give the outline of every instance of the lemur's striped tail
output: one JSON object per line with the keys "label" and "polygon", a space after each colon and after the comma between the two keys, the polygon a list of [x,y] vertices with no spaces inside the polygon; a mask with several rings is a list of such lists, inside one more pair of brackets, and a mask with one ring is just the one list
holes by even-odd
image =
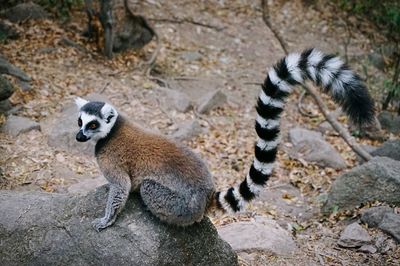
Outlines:
{"label": "lemur's striped tail", "polygon": [[293,85],[302,84],[307,79],[312,81],[332,96],[333,100],[340,105],[350,119],[357,124],[363,124],[371,122],[374,117],[374,111],[373,102],[366,88],[358,76],[352,71],[337,57],[333,55],[326,55],[314,49],[309,49],[300,54],[294,53],[288,55],[277,63],[274,67],[270,69],[262,87],[256,107],[257,115],[255,127],[258,137],[255,147],[255,158],[250,168],[248,175],[240,185],[215,194],[216,205],[227,211],[239,211],[244,207],[245,203],[255,198],[271,176],[279,142],[279,120],[285,104],[285,98],[290,94]]}

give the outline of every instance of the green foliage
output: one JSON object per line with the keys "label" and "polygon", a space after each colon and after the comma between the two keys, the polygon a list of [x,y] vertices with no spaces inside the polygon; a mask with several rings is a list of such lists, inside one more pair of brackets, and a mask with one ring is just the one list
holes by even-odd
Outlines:
{"label": "green foliage", "polygon": [[363,16],[370,20],[378,26],[383,29],[387,29],[389,34],[397,35],[391,37],[399,37],[400,33],[400,1],[396,0],[336,0],[336,1],[342,9],[354,14]]}

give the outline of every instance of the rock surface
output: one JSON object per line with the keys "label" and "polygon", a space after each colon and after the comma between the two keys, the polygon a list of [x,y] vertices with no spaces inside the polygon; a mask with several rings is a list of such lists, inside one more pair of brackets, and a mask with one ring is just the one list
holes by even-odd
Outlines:
{"label": "rock surface", "polygon": [[327,200],[322,208],[322,212],[329,213],[336,208],[340,210],[351,209],[363,203],[374,201],[386,202],[390,204],[400,204],[400,162],[386,157],[374,157],[372,160],[360,166],[354,168],[336,179],[333,184]]}
{"label": "rock surface", "polygon": [[15,137],[19,135],[20,134],[28,132],[32,130],[40,130],[40,124],[36,122],[27,118],[18,116],[10,115],[4,125],[2,126],[1,130],[7,134],[8,134]]}
{"label": "rock surface", "polygon": [[400,161],[400,140],[390,140],[388,141],[387,141],[380,147],[371,152],[371,155],[374,156],[387,157]]}
{"label": "rock surface", "polygon": [[159,88],[160,94],[160,103],[168,109],[174,109],[180,112],[184,112],[188,111],[191,107],[191,103],[189,98],[183,93],[178,91],[166,88]]}
{"label": "rock surface", "polygon": [[14,93],[15,89],[9,81],[1,75],[0,76],[0,101],[6,100],[7,99]]}
{"label": "rock surface", "polygon": [[73,193],[86,194],[95,189],[105,184],[107,184],[107,180],[103,177],[95,177],[97,178],[92,178],[86,179],[70,186],[68,188],[68,192]]}
{"label": "rock surface", "polygon": [[17,67],[11,64],[5,59],[1,57],[0,58],[0,74],[6,74],[14,76],[24,81],[31,81],[31,76],[30,78],[27,74]]}
{"label": "rock surface", "polygon": [[393,113],[385,111],[382,111],[378,116],[378,118],[381,124],[382,128],[392,133],[396,134],[400,133],[400,116],[397,115]]}
{"label": "rock surface", "polygon": [[27,2],[29,3],[22,3],[17,5],[2,12],[4,17],[12,22],[19,22],[31,19],[44,19],[49,17],[48,13],[44,10],[41,6],[31,2]]}
{"label": "rock surface", "polygon": [[363,212],[361,217],[361,221],[367,224],[371,227],[377,227],[390,235],[396,239],[396,241],[400,243],[400,214],[395,214],[390,207],[383,206],[378,207],[374,207],[367,210]]}
{"label": "rock surface", "polygon": [[293,153],[294,157],[299,157],[305,160],[310,162],[314,162],[323,167],[331,167],[337,169],[342,169],[346,167],[346,163],[337,151],[328,143],[322,137],[321,133],[301,128],[294,128],[289,131],[289,135],[290,139],[294,146],[293,149]]}
{"label": "rock surface", "polygon": [[372,239],[366,229],[365,229],[356,222],[347,226],[342,233],[338,242],[340,246],[349,248],[360,247],[371,243]]}
{"label": "rock surface", "polygon": [[92,228],[91,223],[93,219],[102,215],[107,196],[107,188],[104,186],[84,196],[64,194],[53,194],[37,192],[23,192],[1,191],[0,196],[0,240],[0,255],[3,265],[172,265],[237,265],[237,258],[230,246],[219,238],[217,232],[207,217],[197,224],[183,228],[171,226],[162,223],[146,210],[137,196],[133,194],[129,200],[126,207],[117,220],[115,225],[99,233]]}
{"label": "rock surface", "polygon": [[197,120],[193,120],[189,121],[186,121],[178,125],[178,130],[172,134],[172,138],[173,138],[179,141],[188,140],[189,140],[203,133],[204,131],[200,124]]}
{"label": "rock surface", "polygon": [[218,231],[222,239],[223,239],[229,243],[235,251],[239,252],[246,251],[261,251],[277,255],[293,255],[297,250],[296,244],[288,232],[281,227],[273,220],[263,217],[256,217],[256,220],[252,222],[239,222],[226,225],[218,228]]}
{"label": "rock surface", "polygon": [[227,102],[227,97],[223,92],[219,90],[215,90],[208,93],[201,98],[198,102],[198,104],[197,111],[202,114],[203,113],[207,113],[213,109],[217,107],[221,106]]}

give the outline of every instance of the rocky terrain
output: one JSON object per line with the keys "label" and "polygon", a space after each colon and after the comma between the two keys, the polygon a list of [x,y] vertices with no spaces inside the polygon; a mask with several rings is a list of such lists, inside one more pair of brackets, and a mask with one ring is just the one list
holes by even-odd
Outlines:
{"label": "rocky terrain", "polygon": [[[258,1],[143,1],[133,6],[137,12],[148,18],[160,36],[162,47],[155,66],[150,75],[144,74],[142,64],[156,47],[153,41],[142,50],[122,52],[109,61],[96,51],[95,45],[80,35],[86,26],[83,10],[75,10],[70,22],[61,25],[44,15],[37,20],[33,17],[23,18],[17,24],[19,38],[1,43],[1,57],[29,77],[24,80],[1,70],[0,86],[14,86],[0,103],[7,110],[1,117],[0,148],[0,188],[29,195],[48,191],[61,199],[72,192],[76,198],[93,196],[93,189],[106,183],[99,171],[93,156],[93,146],[75,142],[77,112],[72,100],[77,96],[113,103],[124,115],[148,128],[170,136],[187,144],[207,162],[218,188],[226,188],[243,180],[253,158],[255,101],[268,68],[285,54],[273,31],[264,23]],[[358,139],[376,158],[363,164],[325,121],[310,97],[304,98],[303,107],[312,116],[304,116],[297,110],[301,87],[289,99],[282,120],[283,137],[274,176],[260,197],[249,206],[246,212],[236,215],[211,212],[210,219],[222,237],[237,252],[240,265],[398,265],[400,261],[399,231],[400,181],[398,118],[389,113],[380,113],[379,118],[385,129],[382,140]],[[375,48],[366,34],[357,28],[352,29],[352,41],[347,45],[340,15],[335,17],[330,5],[307,5],[305,1],[272,1],[271,19],[292,52],[315,46],[322,50],[348,57],[349,64],[361,74],[375,97],[386,76],[370,59]],[[325,96],[332,113],[346,125],[346,119]]]}

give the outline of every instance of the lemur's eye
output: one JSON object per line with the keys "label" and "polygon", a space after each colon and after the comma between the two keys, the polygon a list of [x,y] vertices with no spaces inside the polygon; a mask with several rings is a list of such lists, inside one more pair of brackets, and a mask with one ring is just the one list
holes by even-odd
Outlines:
{"label": "lemur's eye", "polygon": [[96,123],[92,123],[91,124],[90,123],[88,127],[90,128],[88,129],[96,129],[98,127]]}
{"label": "lemur's eye", "polygon": [[82,121],[80,117],[78,120],[78,126],[81,127],[82,125]]}

